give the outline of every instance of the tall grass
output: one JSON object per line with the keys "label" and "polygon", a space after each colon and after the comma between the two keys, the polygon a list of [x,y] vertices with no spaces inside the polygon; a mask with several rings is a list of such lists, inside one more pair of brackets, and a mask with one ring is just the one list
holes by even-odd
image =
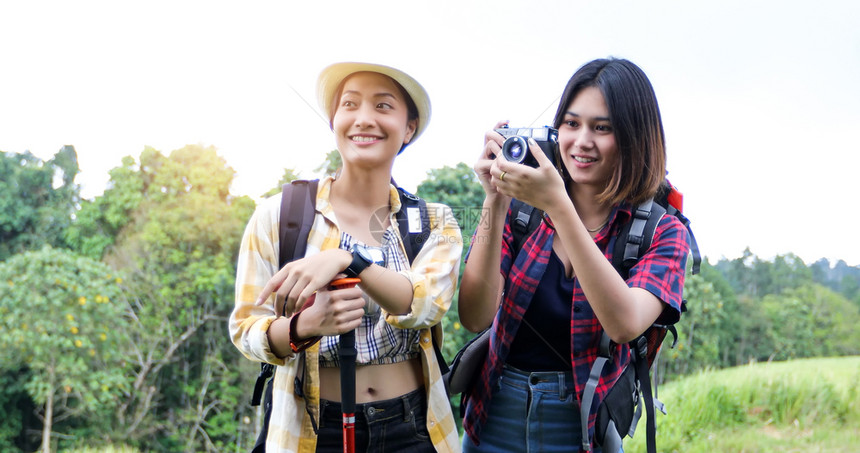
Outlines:
{"label": "tall grass", "polygon": [[[657,413],[657,445],[659,451],[698,452],[833,451],[857,451],[860,440],[860,392],[857,387],[860,377],[860,357],[795,360],[787,362],[753,364],[729,369],[703,372],[660,387],[659,399],[666,404],[668,416]],[[643,415],[634,438],[625,440],[625,453],[645,451],[645,423]]]}

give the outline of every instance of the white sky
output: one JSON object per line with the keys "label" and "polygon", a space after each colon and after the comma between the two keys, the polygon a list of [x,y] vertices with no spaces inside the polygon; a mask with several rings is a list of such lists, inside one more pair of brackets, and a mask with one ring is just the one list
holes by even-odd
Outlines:
{"label": "white sky", "polygon": [[309,178],[335,144],[326,122],[318,116],[313,85],[321,67],[340,60],[372,61],[401,68],[418,79],[430,93],[434,112],[427,132],[395,162],[395,179],[412,191],[430,169],[465,162],[471,166],[480,151],[484,131],[503,118],[515,126],[549,124],[566,81],[585,61],[609,55],[631,59],[645,70],[655,87],[667,133],[670,179],[685,194],[685,208],[704,254],[712,260],[738,257],[747,246],[761,258],[793,252],[809,263],[823,257],[860,266],[860,242],[855,240],[860,214],[855,204],[860,157],[860,2],[848,1],[572,1],[245,1],[50,2],[0,0],[0,151],[31,152],[46,160],[68,143],[78,151],[84,197],[92,198],[102,192],[110,171],[127,155],[138,158],[145,145],[167,154],[188,144],[214,145],[237,173],[232,192],[256,197],[273,186],[287,166]]}

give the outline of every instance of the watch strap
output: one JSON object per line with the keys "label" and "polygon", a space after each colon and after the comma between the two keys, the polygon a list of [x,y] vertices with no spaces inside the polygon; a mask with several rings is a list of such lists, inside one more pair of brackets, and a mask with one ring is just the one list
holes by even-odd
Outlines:
{"label": "watch strap", "polygon": [[296,333],[296,328],[299,316],[301,312],[294,314],[290,320],[290,329],[289,334],[290,342],[290,346],[293,353],[298,353],[303,351],[314,344],[321,339],[321,336],[315,336],[303,339],[298,339]]}
{"label": "watch strap", "polygon": [[369,267],[372,263],[355,250],[351,252],[352,254],[352,261],[348,267],[344,271],[347,277],[358,277],[360,273]]}

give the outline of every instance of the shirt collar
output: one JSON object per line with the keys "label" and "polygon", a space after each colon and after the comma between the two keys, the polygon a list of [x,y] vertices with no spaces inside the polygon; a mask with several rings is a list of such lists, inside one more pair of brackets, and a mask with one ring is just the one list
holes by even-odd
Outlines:
{"label": "shirt collar", "polygon": [[[333,220],[333,209],[330,202],[331,188],[333,182],[335,178],[331,176],[327,176],[320,181],[318,195],[317,193],[316,209],[328,219]],[[391,209],[391,213],[395,214],[401,210],[401,204],[399,194],[397,188],[392,184],[390,184],[389,204]]]}
{"label": "shirt collar", "polygon": [[[617,223],[625,223],[632,215],[632,206],[628,203],[623,203],[614,207],[610,214],[610,218],[609,225],[611,226]],[[543,219],[547,226],[554,231],[555,229],[554,225],[550,217],[543,211]],[[601,231],[612,231],[612,228],[606,229],[605,228]]]}

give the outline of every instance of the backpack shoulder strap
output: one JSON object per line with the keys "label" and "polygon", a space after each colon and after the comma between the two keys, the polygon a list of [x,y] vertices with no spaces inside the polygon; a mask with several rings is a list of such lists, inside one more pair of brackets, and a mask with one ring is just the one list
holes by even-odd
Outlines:
{"label": "backpack shoulder strap", "polygon": [[[630,270],[651,245],[656,227],[659,222],[666,213],[666,209],[651,198],[635,208],[629,221],[622,225],[615,237],[612,259],[612,263],[617,272],[626,280]],[[580,408],[582,420],[587,420],[591,409],[591,404],[605,364],[612,357],[612,342],[605,330],[601,336],[597,359],[593,365],[583,395],[582,404]],[[590,440],[587,429],[588,424],[584,423],[582,427],[582,448],[587,451],[591,450]],[[647,360],[643,359],[644,365],[644,379],[648,381],[647,368]],[[641,379],[641,369],[637,368],[637,379]],[[645,339],[644,335],[632,341],[641,341]],[[633,348],[635,343],[631,342],[631,352],[635,355]],[[639,362],[633,361],[634,367]],[[648,390],[650,396],[650,380]]]}
{"label": "backpack shoulder strap", "polygon": [[[298,257],[304,256],[307,244],[307,238],[313,223],[318,180],[296,180],[282,186],[282,192],[279,219],[279,268]],[[267,363],[261,363],[261,370],[256,380],[251,402],[251,406],[258,406],[263,396],[264,387],[266,382],[274,373],[274,365]],[[267,402],[271,400],[271,395],[267,395]],[[266,392],[271,393],[271,386]]]}
{"label": "backpack shoulder strap", "polygon": [[431,229],[430,221],[426,201],[417,196],[410,193],[398,186],[397,188],[401,204],[401,208],[396,214],[397,225],[406,251],[409,262],[412,263],[429,237]]}
{"label": "backpack shoulder strap", "polygon": [[668,214],[677,217],[687,230],[691,254],[693,259],[692,263],[691,274],[699,274],[702,259],[700,250],[690,225],[690,220],[682,213],[683,203],[683,195],[666,179],[655,197],[655,200],[659,199],[661,205],[665,207]]}
{"label": "backpack shoulder strap", "polygon": [[629,271],[651,246],[657,225],[666,213],[666,208],[657,203],[653,199],[649,199],[634,208],[631,219],[621,227],[615,239],[612,264],[625,281],[629,275]]}
{"label": "backpack shoulder strap", "polygon": [[588,433],[588,421],[594,396],[604,367],[608,361],[612,358],[613,352],[613,344],[605,330],[602,334],[598,349],[598,355],[595,360],[590,371],[588,379],[584,388],[580,406],[581,428],[582,450],[587,451],[591,451],[591,439]]}
{"label": "backpack shoulder strap", "polygon": [[[399,232],[403,242],[409,262],[412,263],[429,237],[431,230],[429,214],[426,201],[402,188],[397,186],[401,207],[395,216]],[[449,372],[447,363],[442,354],[437,337],[431,329],[431,335],[438,364],[443,375]]]}
{"label": "backpack shoulder strap", "polygon": [[279,221],[279,268],[294,259],[303,257],[307,246],[307,239],[314,220],[317,189],[319,180],[295,180],[282,186],[281,206]]}
{"label": "backpack shoulder strap", "polygon": [[509,221],[513,237],[513,251],[519,251],[530,234],[536,230],[542,220],[543,211],[540,210],[517,199],[513,199],[510,206],[511,214]]}
{"label": "backpack shoulder strap", "polygon": [[690,225],[690,220],[681,212],[672,206],[670,204],[667,208],[667,213],[678,218],[687,230],[691,254],[693,259],[691,271],[692,274],[698,274],[700,270],[702,260],[700,250]]}

